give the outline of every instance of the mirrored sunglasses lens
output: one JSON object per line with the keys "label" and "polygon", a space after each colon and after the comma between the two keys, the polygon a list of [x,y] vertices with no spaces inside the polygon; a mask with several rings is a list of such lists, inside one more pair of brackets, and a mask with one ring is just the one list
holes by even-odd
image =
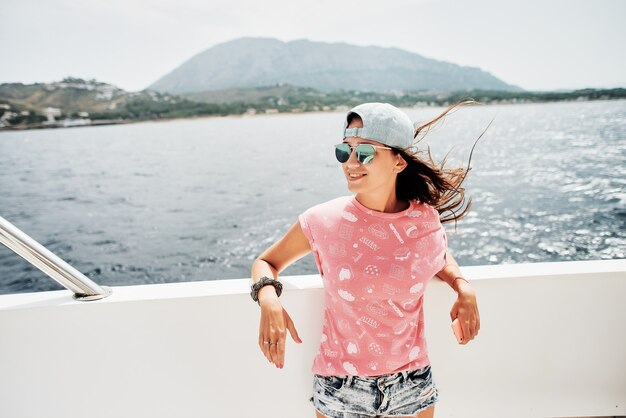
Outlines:
{"label": "mirrored sunglasses lens", "polygon": [[373,159],[375,155],[375,149],[372,145],[366,144],[361,144],[356,147],[357,157],[361,164],[366,164],[370,163]]}
{"label": "mirrored sunglasses lens", "polygon": [[348,161],[350,157],[351,151],[350,146],[346,144],[339,144],[337,145],[336,146],[335,155],[337,159],[340,163],[344,163]]}

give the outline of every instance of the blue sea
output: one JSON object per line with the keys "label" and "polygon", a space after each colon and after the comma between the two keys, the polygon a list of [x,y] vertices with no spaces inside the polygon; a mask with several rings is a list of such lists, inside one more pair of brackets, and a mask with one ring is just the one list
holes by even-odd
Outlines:
{"label": "blue sea", "polygon": [[[252,260],[283,235],[305,209],[349,192],[331,146],[341,141],[343,112],[204,118],[80,128],[0,132],[0,215],[98,283],[108,286],[205,280],[218,280],[249,277]],[[446,224],[449,248],[460,266],[626,258],[626,100],[605,101],[469,106],[453,112],[419,144],[438,161],[447,156],[446,166],[467,166],[472,145],[492,119],[493,123],[475,146],[465,186],[467,199],[472,198],[471,212],[456,224]],[[61,289],[60,285],[0,244],[0,294]],[[317,274],[311,253],[287,268],[281,275]],[[444,109],[429,107],[404,109],[414,120],[425,122]]]}

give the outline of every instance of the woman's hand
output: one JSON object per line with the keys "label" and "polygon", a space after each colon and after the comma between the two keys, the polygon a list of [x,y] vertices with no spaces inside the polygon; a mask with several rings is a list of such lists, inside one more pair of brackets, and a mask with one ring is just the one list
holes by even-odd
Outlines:
{"label": "woman's hand", "polygon": [[266,358],[278,368],[282,369],[284,365],[285,344],[286,336],[286,329],[288,329],[293,339],[298,343],[302,343],[294,324],[286,310],[282,306],[277,297],[260,300],[261,310],[261,314],[259,334],[259,345]]}
{"label": "woman's hand", "polygon": [[471,340],[475,338],[480,328],[480,317],[477,304],[475,291],[465,282],[459,283],[457,299],[450,312],[451,320],[458,319],[462,329],[464,340],[461,344],[466,344]]}

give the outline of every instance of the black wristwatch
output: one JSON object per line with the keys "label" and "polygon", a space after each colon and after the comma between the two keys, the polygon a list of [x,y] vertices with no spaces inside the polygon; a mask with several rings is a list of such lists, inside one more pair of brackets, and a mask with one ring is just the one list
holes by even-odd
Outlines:
{"label": "black wristwatch", "polygon": [[280,282],[272,278],[266,277],[268,276],[263,276],[258,282],[254,283],[251,287],[251,292],[250,294],[253,300],[257,302],[260,305],[258,298],[258,293],[261,288],[266,285],[270,285],[274,286],[276,290],[277,296],[281,296],[283,286]]}

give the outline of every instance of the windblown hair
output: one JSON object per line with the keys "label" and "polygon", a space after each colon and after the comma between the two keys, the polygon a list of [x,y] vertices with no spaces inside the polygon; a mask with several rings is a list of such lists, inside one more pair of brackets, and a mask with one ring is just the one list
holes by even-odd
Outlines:
{"label": "windblown hair", "polygon": [[[396,198],[404,200],[418,200],[434,207],[440,213],[440,220],[442,224],[454,221],[456,226],[456,222],[466,216],[473,203],[470,197],[466,203],[465,190],[462,185],[470,169],[471,157],[476,144],[490,126],[491,121],[474,143],[470,153],[467,168],[459,167],[449,168],[445,166],[447,154],[438,166],[433,160],[428,146],[428,158],[420,156],[423,151],[419,151],[415,145],[419,141],[423,140],[430,130],[443,120],[446,115],[463,105],[482,104],[472,99],[462,99],[452,104],[441,114],[428,122],[423,124],[415,129],[414,140],[422,133],[422,138],[414,142],[414,146],[407,148],[392,148],[393,154],[400,154],[409,165],[398,175],[396,181]],[[348,120],[349,124],[353,116],[359,116],[351,114]],[[451,212],[445,216],[441,216],[445,212]]]}
{"label": "windblown hair", "polygon": [[[396,195],[398,199],[409,200],[415,199],[433,206],[441,214],[445,212],[451,212],[447,215],[440,218],[441,224],[454,221],[456,226],[456,222],[466,216],[472,205],[471,196],[466,203],[465,189],[462,185],[471,169],[470,165],[474,147],[489,127],[490,123],[476,140],[472,147],[466,168],[460,167],[445,168],[447,153],[439,165],[434,162],[428,146],[428,158],[420,157],[420,152],[416,147],[405,149],[391,149],[396,154],[400,154],[409,165],[396,178]],[[421,125],[415,129],[414,140],[422,133],[423,137],[416,142],[423,140],[430,130],[443,120],[446,115],[461,106],[480,103],[471,99],[463,99],[452,104],[442,113],[428,122]]]}

